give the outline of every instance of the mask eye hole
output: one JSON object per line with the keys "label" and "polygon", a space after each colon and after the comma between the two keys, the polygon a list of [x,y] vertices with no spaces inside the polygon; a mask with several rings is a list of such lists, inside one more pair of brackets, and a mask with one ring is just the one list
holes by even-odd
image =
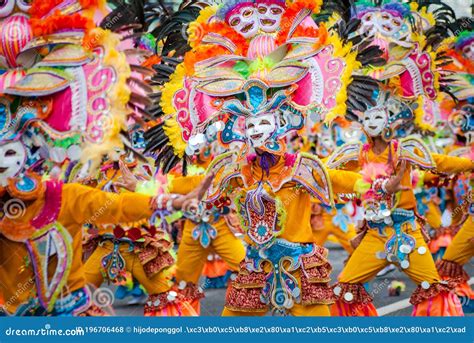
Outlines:
{"label": "mask eye hole", "polygon": [[271,125],[269,121],[265,119],[261,121],[261,124],[264,125]]}
{"label": "mask eye hole", "polygon": [[261,7],[258,7],[258,12],[261,14],[265,14],[267,12],[267,8],[263,6],[259,6]]}
{"label": "mask eye hole", "polygon": [[5,156],[12,157],[10,156],[14,156],[16,155],[16,151],[11,149],[10,149],[6,151]]}
{"label": "mask eye hole", "polygon": [[237,18],[232,18],[230,21],[230,25],[232,26],[236,26],[240,23],[240,19],[236,17]]}
{"label": "mask eye hole", "polygon": [[400,27],[401,25],[401,23],[397,20],[392,20],[392,24],[397,27]]}
{"label": "mask eye hole", "polygon": [[243,16],[247,18],[251,16],[253,14],[253,10],[252,9],[248,9],[243,12]]}
{"label": "mask eye hole", "polygon": [[382,19],[386,20],[390,19],[390,16],[387,14],[383,14],[381,15]]}
{"label": "mask eye hole", "polygon": [[383,117],[379,115],[374,118],[376,119],[383,119]]}
{"label": "mask eye hole", "polygon": [[252,123],[249,123],[247,126],[248,129],[251,129],[255,127],[256,126]]}
{"label": "mask eye hole", "polygon": [[275,8],[271,8],[271,13],[275,15],[278,15],[282,13],[282,9],[278,7],[273,7]]}

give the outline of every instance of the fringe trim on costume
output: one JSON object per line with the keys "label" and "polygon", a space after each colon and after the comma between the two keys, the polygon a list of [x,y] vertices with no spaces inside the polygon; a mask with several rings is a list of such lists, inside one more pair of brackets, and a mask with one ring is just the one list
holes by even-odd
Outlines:
{"label": "fringe trim on costume", "polygon": [[332,288],[326,283],[317,283],[313,282],[309,279],[302,273],[301,280],[301,285],[302,293],[301,304],[303,305],[326,304],[330,304],[334,303],[335,297]]}
{"label": "fringe trim on costume", "polygon": [[436,263],[436,265],[440,276],[444,278],[448,278],[457,284],[465,282],[469,280],[470,278],[466,271],[463,268],[463,266],[455,262],[446,260],[441,260]]}
{"label": "fringe trim on costume", "polygon": [[410,298],[410,303],[413,305],[418,305],[424,301],[434,297],[443,292],[448,292],[446,293],[452,292],[456,285],[453,281],[446,281],[444,282],[439,282],[431,284],[427,289],[423,288],[421,284],[415,290]]}
{"label": "fringe trim on costume", "polygon": [[198,316],[198,314],[191,304],[183,298],[183,296],[173,291],[158,294],[150,295],[145,305],[144,310],[144,316]]}
{"label": "fringe trim on costume", "polygon": [[[425,297],[419,297],[415,300],[420,301],[414,307],[412,314],[412,316],[462,316],[464,315],[461,304],[458,297],[454,292],[445,290],[445,287],[440,287],[440,284],[435,284],[427,290],[423,290]],[[418,292],[418,288],[412,296]],[[413,303],[412,299],[409,301]]]}
{"label": "fringe trim on costume", "polygon": [[266,312],[269,310],[269,306],[265,304],[261,301],[262,288],[242,288],[240,289],[232,286],[231,284],[228,292],[226,298],[226,302],[225,307],[229,310],[233,311],[248,312]]}
{"label": "fringe trim on costume", "polygon": [[337,300],[350,304],[367,304],[372,302],[373,300],[372,296],[369,294],[361,283],[337,283],[333,288],[334,295],[335,295]]}
{"label": "fringe trim on costume", "polygon": [[187,282],[185,288],[177,290],[182,298],[187,301],[192,301],[199,300],[205,297],[205,295],[201,287],[198,286],[193,283],[189,282]]}

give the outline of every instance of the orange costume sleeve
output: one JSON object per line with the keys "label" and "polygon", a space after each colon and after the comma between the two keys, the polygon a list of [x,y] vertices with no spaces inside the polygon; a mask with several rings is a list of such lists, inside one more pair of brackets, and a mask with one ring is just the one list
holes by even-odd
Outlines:
{"label": "orange costume sleeve", "polygon": [[334,194],[341,193],[354,193],[354,188],[358,180],[362,180],[362,176],[359,174],[351,171],[328,169],[328,171],[332,188]]}
{"label": "orange costume sleeve", "polygon": [[101,191],[97,189],[77,184],[64,184],[63,191],[62,205],[59,217],[60,221],[67,227],[68,225],[82,225],[88,223],[99,225],[102,224],[112,224],[134,222],[150,217],[152,214],[152,210],[150,206],[151,197],[145,195],[134,193],[126,193],[118,194]]}
{"label": "orange costume sleeve", "polygon": [[169,192],[177,194],[183,194],[181,195],[187,194],[193,190],[198,187],[202,180],[204,179],[205,175],[201,175],[185,176],[173,178],[169,186]]}
{"label": "orange costume sleeve", "polygon": [[436,164],[436,169],[441,172],[451,174],[466,172],[474,170],[474,162],[468,158],[464,158],[458,157],[439,154],[431,154]]}
{"label": "orange costume sleeve", "polygon": [[[71,267],[67,282],[67,290],[71,292],[85,286],[86,284],[82,259],[82,225],[88,222],[96,224],[105,224],[131,222],[137,221],[151,216],[150,197],[133,193],[116,194],[104,192],[96,189],[76,184],[65,184],[62,189],[61,208],[59,213],[58,220],[68,231],[73,239],[72,248],[74,253]],[[28,297],[35,294],[35,280],[31,266],[26,265],[24,259],[29,256],[25,244],[11,241],[0,235],[0,258],[1,262],[0,273],[0,280],[4,281],[0,285],[0,292],[5,296],[7,310],[13,314],[19,304],[27,301]],[[36,215],[37,211],[44,206],[44,196],[27,207],[25,214],[20,220],[28,221]],[[22,292],[18,293],[20,285]]]}

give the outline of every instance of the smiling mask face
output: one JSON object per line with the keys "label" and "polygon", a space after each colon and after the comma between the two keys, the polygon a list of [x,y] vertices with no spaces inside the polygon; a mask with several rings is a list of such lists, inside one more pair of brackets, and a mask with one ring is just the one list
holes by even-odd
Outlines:
{"label": "smiling mask face", "polygon": [[267,33],[273,33],[279,28],[284,10],[284,8],[276,4],[271,4],[261,3],[257,5],[258,16],[259,20],[259,25],[261,30]]}
{"label": "smiling mask face", "polygon": [[23,168],[26,160],[26,150],[21,142],[9,142],[0,146],[0,186],[6,186],[9,178],[13,177],[19,174]]}
{"label": "smiling mask face", "polygon": [[274,115],[270,114],[267,114],[256,117],[248,117],[245,124],[246,130],[246,136],[250,143],[252,147],[256,148],[261,147],[267,142],[276,130],[276,121]]}
{"label": "smiling mask face", "polygon": [[388,124],[388,117],[387,113],[384,108],[374,108],[369,110],[364,113],[363,121],[363,125],[364,129],[370,137],[376,137],[381,135],[383,130]]}
{"label": "smiling mask face", "polygon": [[259,19],[257,10],[252,3],[248,3],[248,4],[237,7],[229,17],[227,21],[230,26],[236,31],[240,33],[243,37],[247,38],[251,38],[257,34],[259,30]]}

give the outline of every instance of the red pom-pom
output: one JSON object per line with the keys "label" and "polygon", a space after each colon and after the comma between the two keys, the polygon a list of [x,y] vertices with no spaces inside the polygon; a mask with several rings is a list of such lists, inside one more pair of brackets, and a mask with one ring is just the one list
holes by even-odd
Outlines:
{"label": "red pom-pom", "polygon": [[132,228],[128,230],[126,234],[127,234],[127,237],[133,241],[135,241],[141,238],[142,234],[141,235],[141,230],[138,228]]}
{"label": "red pom-pom", "polygon": [[115,237],[119,239],[124,237],[125,235],[125,231],[122,227],[118,226],[114,228],[113,233]]}

